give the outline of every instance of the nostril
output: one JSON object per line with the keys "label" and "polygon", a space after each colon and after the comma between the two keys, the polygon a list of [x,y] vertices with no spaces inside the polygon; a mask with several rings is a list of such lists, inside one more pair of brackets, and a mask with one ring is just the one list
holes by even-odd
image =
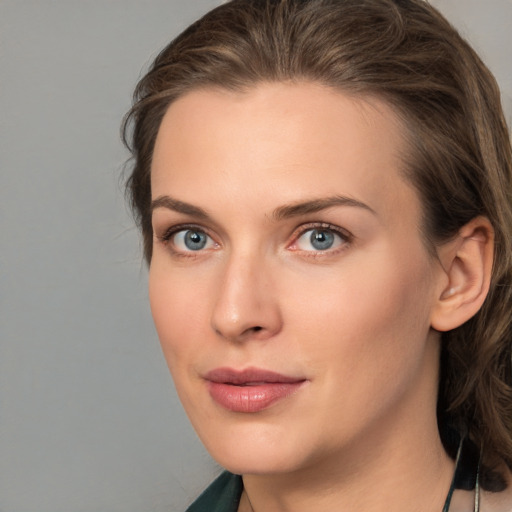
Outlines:
{"label": "nostril", "polygon": [[263,328],[260,326],[256,326],[251,329],[255,332],[261,331]]}

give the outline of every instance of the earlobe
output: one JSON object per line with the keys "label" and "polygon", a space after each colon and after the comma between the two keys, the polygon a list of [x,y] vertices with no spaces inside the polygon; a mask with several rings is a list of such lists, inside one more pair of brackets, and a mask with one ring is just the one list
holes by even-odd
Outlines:
{"label": "earlobe", "polygon": [[463,226],[455,238],[442,246],[438,250],[440,265],[439,282],[431,317],[431,326],[438,331],[448,331],[460,326],[476,314],[481,307],[487,295],[490,285],[494,248],[494,231],[490,222],[486,217],[477,217]]}

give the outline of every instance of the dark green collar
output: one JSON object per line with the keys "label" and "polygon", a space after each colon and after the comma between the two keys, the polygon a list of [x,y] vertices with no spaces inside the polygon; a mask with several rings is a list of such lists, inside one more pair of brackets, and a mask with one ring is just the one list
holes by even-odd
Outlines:
{"label": "dark green collar", "polygon": [[243,484],[241,476],[230,473],[226,471],[221,474],[199,497],[185,512],[237,512],[243,488]]}

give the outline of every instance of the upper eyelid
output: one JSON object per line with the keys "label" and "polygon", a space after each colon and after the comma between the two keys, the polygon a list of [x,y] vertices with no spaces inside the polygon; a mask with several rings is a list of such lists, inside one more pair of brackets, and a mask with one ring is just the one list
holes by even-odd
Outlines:
{"label": "upper eyelid", "polygon": [[[304,232],[310,229],[320,228],[329,229],[333,231],[339,232],[351,237],[351,233],[346,229],[331,223],[323,221],[311,221],[300,224],[292,230],[291,236],[298,232]],[[193,229],[197,229],[198,231],[202,231],[208,234],[211,232],[211,229],[201,224],[193,222],[184,222],[175,224],[165,229],[164,233],[178,232],[182,230]]]}
{"label": "upper eyelid", "polygon": [[160,240],[168,234],[172,234],[181,230],[196,229],[205,233],[212,237],[218,242],[226,236],[226,234],[222,227],[209,219],[203,220],[188,216],[180,218],[166,218],[166,216],[160,216],[156,219],[153,213],[153,233],[155,237]]}
{"label": "upper eyelid", "polygon": [[330,223],[322,222],[309,222],[303,224],[299,226],[293,231],[292,235],[295,240],[301,235],[311,230],[318,229],[323,229],[332,231],[347,239],[353,239],[354,235],[346,229],[336,225]]}
{"label": "upper eyelid", "polygon": [[184,223],[182,224],[177,224],[164,229],[162,234],[158,238],[162,240],[168,240],[174,235],[182,231],[193,230],[205,233],[207,235],[211,238],[213,238],[211,235],[211,231],[207,228],[198,224],[192,223]]}

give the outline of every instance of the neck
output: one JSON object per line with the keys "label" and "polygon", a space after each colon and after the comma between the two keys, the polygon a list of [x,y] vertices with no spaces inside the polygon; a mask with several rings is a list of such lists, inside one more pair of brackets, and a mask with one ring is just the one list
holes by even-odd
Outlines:
{"label": "neck", "polygon": [[354,453],[334,454],[320,465],[314,461],[310,467],[284,475],[244,475],[245,494],[242,504],[246,503],[248,511],[311,512],[312,510],[353,512],[363,510],[367,512],[440,512],[449,489],[455,464],[445,453],[440,441],[434,445],[416,440],[406,451],[402,445],[385,448],[368,445],[369,451],[364,458]]}

